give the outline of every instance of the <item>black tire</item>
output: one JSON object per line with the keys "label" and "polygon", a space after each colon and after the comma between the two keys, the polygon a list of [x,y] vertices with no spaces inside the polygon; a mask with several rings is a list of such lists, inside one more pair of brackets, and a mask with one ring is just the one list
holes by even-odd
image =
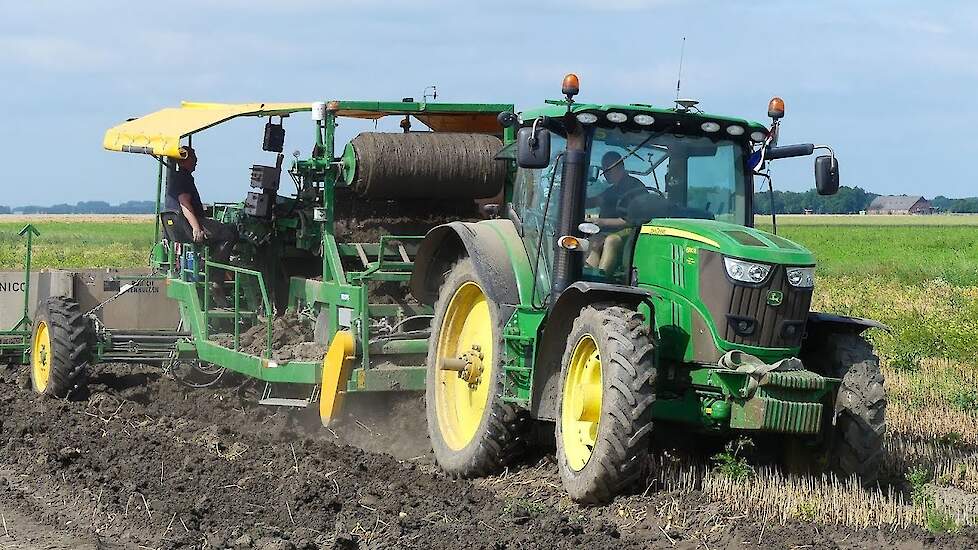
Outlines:
{"label": "black tire", "polygon": [[439,362],[437,357],[441,331],[445,328],[446,314],[450,303],[457,290],[467,283],[474,283],[482,289],[486,288],[469,258],[464,258],[453,266],[441,287],[434,311],[427,363],[425,402],[427,428],[437,463],[448,474],[461,477],[478,477],[496,473],[509,464],[525,450],[525,433],[527,418],[523,410],[502,400],[504,373],[500,359],[503,350],[502,331],[506,319],[501,319],[498,306],[490,296],[486,296],[491,319],[493,351],[492,379],[479,382],[489,384],[486,404],[479,424],[472,439],[460,449],[453,449],[445,439],[439,419],[437,391],[440,378]]}
{"label": "black tire", "polygon": [[[36,349],[32,349],[31,358],[31,384],[34,391],[43,395],[62,398],[86,384],[88,363],[90,359],[90,351],[88,343],[88,323],[82,316],[77,302],[70,298],[58,296],[48,298],[39,305],[35,313],[34,325],[32,331],[32,346],[36,346],[38,341],[38,331],[45,326],[48,334],[47,341]],[[34,366],[37,361],[47,362],[47,379],[42,381],[40,371]]]}
{"label": "black tire", "polygon": [[[656,372],[654,343],[649,326],[643,315],[632,309],[611,304],[595,304],[584,308],[574,323],[568,338],[561,365],[561,394],[556,425],[557,461],[564,487],[575,501],[594,504],[607,502],[640,479],[643,474],[649,451],[652,426],[652,405],[655,399]],[[565,388],[575,351],[586,336],[591,336],[599,354],[601,369],[601,403],[595,442],[583,467],[577,470],[572,467],[564,437]]]}
{"label": "black tire", "polygon": [[823,433],[814,450],[795,449],[795,469],[807,469],[811,471],[830,470],[843,479],[856,475],[864,486],[872,486],[877,483],[883,456],[883,440],[886,429],[885,414],[887,402],[880,364],[871,344],[860,335],[848,333],[827,334],[804,358],[806,367],[826,376],[840,378],[842,382],[834,401],[834,410],[824,412]]}

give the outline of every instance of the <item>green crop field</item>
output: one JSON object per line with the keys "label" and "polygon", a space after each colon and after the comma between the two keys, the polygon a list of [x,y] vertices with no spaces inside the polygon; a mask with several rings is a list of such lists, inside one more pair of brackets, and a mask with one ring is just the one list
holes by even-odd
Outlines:
{"label": "green crop field", "polygon": [[[837,218],[853,218],[857,216],[825,216],[834,219],[818,226],[807,220],[822,216],[805,216],[779,220],[779,234],[804,245],[814,252],[818,262],[817,273],[822,277],[877,277],[902,283],[918,283],[938,279],[957,285],[978,285],[978,217],[966,216],[945,216],[958,222],[951,224],[936,224],[933,220],[946,217],[939,216],[903,218],[919,223],[860,225],[837,221]],[[770,231],[770,224],[758,223],[759,227]],[[879,216],[884,219],[896,216]],[[970,224],[961,223],[970,219]]]}
{"label": "green crop field", "polygon": [[[809,519],[816,508],[866,510],[846,517],[846,524],[923,525],[935,531],[947,531],[978,522],[970,513],[935,504],[934,491],[956,491],[978,501],[978,316],[978,216],[780,216],[779,234],[811,248],[818,261],[814,309],[876,319],[888,325],[891,331],[871,330],[868,334],[882,360],[887,379],[888,423],[884,468],[890,492],[847,489],[825,482],[800,484],[775,473],[758,473],[754,479],[736,480],[710,471],[697,483],[714,498],[738,502],[741,508],[782,518]],[[151,217],[122,220],[111,216],[69,220],[45,219],[35,223],[41,234],[35,245],[35,268],[144,267],[155,228]],[[17,235],[25,220],[0,221],[0,270],[21,269],[24,252],[23,239]],[[682,474],[673,480],[665,470],[659,486],[684,490]],[[758,217],[758,226],[770,230],[769,218]]]}
{"label": "green crop field", "polygon": [[[49,217],[33,222],[41,235],[35,238],[33,248],[33,267],[37,269],[52,268],[67,269],[91,267],[146,267],[150,247],[153,242],[154,224],[143,217],[132,219],[113,216],[87,216],[66,221],[55,221]],[[8,222],[0,215],[0,270],[22,270],[27,241],[17,233],[25,226],[25,221]]]}

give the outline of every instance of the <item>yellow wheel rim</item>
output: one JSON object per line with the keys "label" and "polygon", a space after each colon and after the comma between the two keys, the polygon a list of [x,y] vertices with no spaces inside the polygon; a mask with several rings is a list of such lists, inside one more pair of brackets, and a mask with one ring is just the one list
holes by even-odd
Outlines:
{"label": "yellow wheel rim", "polygon": [[[482,289],[475,282],[466,282],[460,286],[452,297],[446,310],[438,337],[434,391],[439,430],[444,441],[450,449],[457,451],[468,445],[476,435],[488,403],[489,391],[493,377],[493,351],[494,336],[489,304]],[[481,375],[472,383],[460,377],[457,371],[442,369],[446,359],[456,359],[467,353],[481,354]]]}
{"label": "yellow wheel rim", "polygon": [[568,367],[562,394],[561,425],[561,437],[564,454],[571,469],[581,471],[589,460],[597,440],[602,404],[602,369],[600,356],[595,339],[589,334],[585,334],[576,344]]}
{"label": "yellow wheel rim", "polygon": [[49,380],[51,368],[51,349],[49,332],[47,324],[43,321],[39,321],[33,337],[31,356],[32,374],[35,388],[39,392],[43,392],[47,387]]}

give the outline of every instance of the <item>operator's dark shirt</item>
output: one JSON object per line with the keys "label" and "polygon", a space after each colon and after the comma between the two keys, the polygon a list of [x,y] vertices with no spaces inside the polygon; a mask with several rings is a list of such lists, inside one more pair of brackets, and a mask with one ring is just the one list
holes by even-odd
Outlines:
{"label": "operator's dark shirt", "polygon": [[626,210],[628,201],[623,204],[619,205],[618,201],[627,194],[638,195],[635,191],[640,190],[644,192],[648,191],[644,184],[636,178],[629,175],[625,175],[616,183],[604,191],[597,197],[599,201],[599,218],[614,218],[623,216],[623,212],[615,206],[620,206]]}
{"label": "operator's dark shirt", "polygon": [[204,217],[204,209],[192,174],[184,171],[177,170],[170,173],[167,184],[166,189],[164,205],[164,211],[181,214],[182,210],[179,201],[179,196],[185,193],[189,194],[191,198],[192,210],[197,215],[198,220]]}

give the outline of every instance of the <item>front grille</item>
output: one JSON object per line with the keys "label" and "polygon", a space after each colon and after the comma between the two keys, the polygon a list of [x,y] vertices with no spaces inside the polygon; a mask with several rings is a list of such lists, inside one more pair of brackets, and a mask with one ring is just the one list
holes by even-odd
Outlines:
{"label": "front grille", "polygon": [[[812,298],[812,289],[795,288],[787,282],[785,266],[775,265],[766,282],[758,286],[750,286],[732,281],[726,276],[721,255],[710,251],[702,251],[700,267],[700,293],[703,301],[710,311],[719,333],[724,340],[733,343],[768,348],[788,348],[800,346]],[[773,305],[768,302],[772,292],[782,294],[781,304]]]}

